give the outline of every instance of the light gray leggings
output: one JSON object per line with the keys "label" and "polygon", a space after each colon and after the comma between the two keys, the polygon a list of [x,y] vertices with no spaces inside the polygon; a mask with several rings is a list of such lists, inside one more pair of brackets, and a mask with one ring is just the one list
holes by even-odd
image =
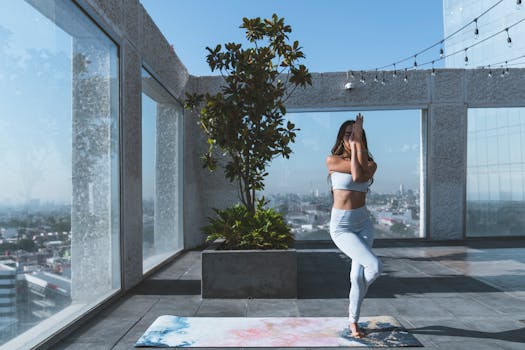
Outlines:
{"label": "light gray leggings", "polygon": [[364,206],[358,209],[346,210],[332,208],[330,226],[330,234],[332,239],[338,248],[346,255],[351,258],[352,262],[350,276],[351,285],[349,297],[349,318],[350,322],[357,322],[359,318],[361,305],[368,288],[377,277],[381,274],[382,268],[382,263],[378,257],[373,253],[371,249],[374,238],[373,231],[373,227],[368,210]]}

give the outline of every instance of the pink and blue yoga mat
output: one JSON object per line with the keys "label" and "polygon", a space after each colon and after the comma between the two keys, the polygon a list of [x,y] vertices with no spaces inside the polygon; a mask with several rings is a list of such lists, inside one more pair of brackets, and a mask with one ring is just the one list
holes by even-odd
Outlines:
{"label": "pink and blue yoga mat", "polygon": [[164,315],[157,318],[136,343],[135,347],[230,347],[234,348],[245,347],[391,347],[422,346],[420,342],[403,328],[397,320],[388,316],[362,317],[359,325],[368,333],[364,339],[353,338],[348,331],[348,319],[343,317],[190,317]]}

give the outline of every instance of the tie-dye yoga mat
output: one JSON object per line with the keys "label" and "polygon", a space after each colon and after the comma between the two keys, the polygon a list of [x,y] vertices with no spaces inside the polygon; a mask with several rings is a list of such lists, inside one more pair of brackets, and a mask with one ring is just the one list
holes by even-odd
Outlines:
{"label": "tie-dye yoga mat", "polygon": [[314,347],[391,347],[422,346],[420,342],[403,328],[397,320],[388,316],[362,317],[359,324],[367,334],[366,338],[353,338],[348,331],[348,319],[343,317],[268,317],[261,318],[223,317],[184,317],[164,315],[157,318],[137,342],[134,346],[163,347]]}

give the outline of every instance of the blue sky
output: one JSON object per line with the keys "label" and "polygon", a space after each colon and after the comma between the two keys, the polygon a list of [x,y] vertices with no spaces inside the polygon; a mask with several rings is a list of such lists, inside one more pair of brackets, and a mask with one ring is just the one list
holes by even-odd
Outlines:
{"label": "blue sky", "polygon": [[[140,0],[191,74],[200,76],[212,74],[205,60],[206,52],[205,47],[228,42],[245,42],[244,33],[239,27],[243,17],[270,17],[274,12],[285,19],[286,23],[292,26],[293,31],[289,38],[299,41],[306,56],[304,63],[311,72],[321,72],[374,69],[405,58],[443,38],[442,0],[364,1],[310,1],[290,0],[286,1],[196,0]],[[294,152],[289,160],[276,159],[271,166],[266,183],[267,193],[327,191],[326,176],[324,160],[333,144],[339,126],[345,119],[353,119],[357,111],[333,113],[287,114],[301,130],[292,148]],[[379,165],[373,189],[379,192],[395,192],[402,183],[406,188],[419,189],[420,110],[405,111],[364,111],[369,146]],[[431,51],[427,57],[420,57],[423,62],[438,56],[438,52]],[[412,60],[405,63],[411,66]]]}
{"label": "blue sky", "polygon": [[442,39],[443,29],[442,0],[359,1],[353,0],[322,1],[306,0],[221,0],[140,0],[169,42],[173,45],[178,55],[192,75],[209,75],[210,71],[204,58],[206,54],[205,47],[232,41],[239,42],[244,40],[244,33],[238,28],[244,17],[268,17],[275,13],[284,18],[293,27],[292,38],[300,41],[306,56],[305,63],[312,72],[319,72],[370,69],[385,65],[406,57]]}

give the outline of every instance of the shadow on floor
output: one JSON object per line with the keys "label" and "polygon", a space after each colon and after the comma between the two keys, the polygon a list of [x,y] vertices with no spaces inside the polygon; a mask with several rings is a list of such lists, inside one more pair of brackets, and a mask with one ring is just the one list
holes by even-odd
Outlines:
{"label": "shadow on floor", "polygon": [[[298,256],[298,299],[316,299],[347,298],[350,286],[349,278],[350,266],[350,259],[341,253],[327,252],[301,252]],[[394,276],[395,271],[389,268],[388,261],[382,275],[371,287],[367,294],[367,298],[394,298],[400,295],[408,295],[430,293],[474,293],[499,292],[499,290],[480,281],[470,277],[458,275],[451,275],[420,277],[404,277]],[[201,280],[194,280],[146,279],[128,293],[138,295],[201,295]]]}
{"label": "shadow on floor", "polygon": [[525,327],[506,331],[496,332],[486,332],[443,326],[428,326],[424,327],[407,329],[410,333],[437,336],[454,336],[470,338],[494,339],[521,343],[525,343]]}
{"label": "shadow on floor", "polygon": [[[350,260],[341,254],[330,252],[304,252],[298,255],[298,299],[314,299],[347,298],[350,286],[349,280]],[[389,270],[387,265],[381,277],[377,279],[368,292],[367,298],[393,298],[397,295],[407,295],[429,293],[472,293],[499,292],[499,290],[471,277],[454,275],[433,276],[425,277],[407,277],[391,276],[395,271]]]}
{"label": "shadow on floor", "polygon": [[[404,258],[411,261],[463,261],[467,262],[491,261],[503,259],[500,257],[495,258],[494,255],[488,254],[483,251],[479,252],[464,252],[454,253],[436,256],[426,257],[410,257]],[[509,254],[505,256],[505,260],[510,260],[515,261],[519,263],[525,263],[525,257],[521,251],[513,255]]]}

